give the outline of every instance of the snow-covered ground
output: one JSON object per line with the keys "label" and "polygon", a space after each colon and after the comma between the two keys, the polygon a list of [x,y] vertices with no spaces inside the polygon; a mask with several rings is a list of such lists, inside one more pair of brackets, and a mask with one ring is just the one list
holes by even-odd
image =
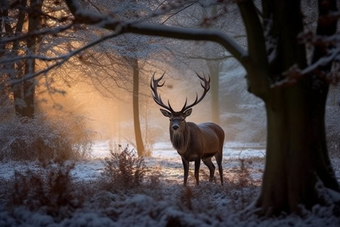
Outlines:
{"label": "snow-covered ground", "polygon": [[[146,157],[145,161],[148,166],[160,167],[164,173],[164,177],[171,181],[177,178],[183,180],[183,172],[181,159],[176,150],[173,149],[171,143],[163,142],[165,143],[156,143],[153,148],[152,157]],[[103,159],[109,156],[111,147],[110,145],[110,141],[97,141],[93,146],[91,154],[92,159],[78,162],[72,172],[74,177],[80,180],[86,180],[95,179],[100,176],[102,171],[103,171],[104,165]],[[265,152],[264,145],[258,144],[246,144],[231,142],[233,143],[225,143],[223,151],[223,165],[226,170],[234,168],[240,164],[235,159],[239,158],[260,157],[264,157]],[[29,165],[32,169],[32,163],[28,162],[20,162],[20,166],[17,162],[5,162],[0,165],[0,177],[6,178],[10,178],[14,175],[14,171],[23,170]],[[208,171],[208,168],[202,163],[201,169]],[[191,163],[190,169],[193,170],[193,163]],[[264,166],[260,166],[257,168],[261,168]]]}
{"label": "snow-covered ground", "polygon": [[[327,210],[320,209],[306,215],[304,219],[292,216],[276,219],[257,220],[256,216],[248,215],[246,220],[241,212],[250,202],[255,200],[258,193],[264,166],[264,145],[258,144],[226,143],[224,147],[224,157],[223,162],[225,185],[221,186],[219,179],[212,183],[207,181],[208,168],[202,163],[200,175],[201,183],[196,187],[193,175],[193,164],[190,165],[189,188],[183,187],[183,170],[180,157],[172,147],[170,143],[158,143],[153,146],[152,157],[145,157],[146,166],[160,172],[159,183],[155,185],[147,186],[151,189],[143,188],[133,192],[127,191],[124,195],[102,190],[91,194],[93,198],[86,202],[83,207],[73,210],[70,215],[61,219],[51,216],[44,210],[30,211],[25,207],[17,207],[9,211],[0,204],[0,226],[62,226],[83,227],[91,226],[95,227],[106,226],[226,226],[334,226],[340,226],[340,219],[329,215]],[[92,159],[77,162],[72,172],[73,179],[79,182],[95,182],[100,177],[105,165],[104,158],[109,155],[110,141],[99,141],[93,146]],[[13,177],[15,170],[24,171],[28,166],[32,169],[40,167],[36,164],[21,162],[5,162],[0,164],[0,184]],[[240,172],[241,158],[254,157],[250,159],[243,159],[250,175],[245,179],[250,181],[251,187],[243,188],[238,181]]]}
{"label": "snow-covered ground", "polygon": [[[158,143],[154,145],[151,157],[145,157],[144,159],[148,167],[155,167],[161,170],[162,179],[167,182],[175,182],[179,184],[183,184],[183,169],[181,159],[176,150],[175,151],[170,142]],[[225,143],[223,151],[223,164],[225,171],[231,170],[239,166],[238,158],[263,157],[265,153],[264,146],[260,144],[247,144],[237,143]],[[78,163],[74,171],[75,176],[82,179],[94,179],[101,174],[103,167],[103,163],[102,159],[109,156],[110,145],[110,141],[100,141],[94,144],[93,149],[92,156],[94,160],[89,161],[85,161]],[[258,173],[252,173],[259,180],[262,176],[263,165],[255,167],[258,169]],[[202,162],[201,169],[207,173],[209,170]],[[190,169],[192,172],[194,168],[193,163],[190,163]],[[190,180],[194,182],[194,179]]]}

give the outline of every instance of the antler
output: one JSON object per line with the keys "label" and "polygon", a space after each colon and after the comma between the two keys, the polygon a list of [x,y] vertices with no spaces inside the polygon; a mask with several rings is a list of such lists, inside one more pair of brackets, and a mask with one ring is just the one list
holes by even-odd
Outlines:
{"label": "antler", "polygon": [[210,87],[210,76],[208,77],[208,81],[205,77],[201,77],[196,71],[196,74],[199,78],[201,81],[201,85],[204,90],[204,91],[201,97],[199,98],[198,99],[198,95],[196,92],[196,97],[195,101],[191,104],[187,106],[187,97],[185,103],[181,111],[182,112],[183,112],[188,109],[194,106],[200,102],[201,101],[202,101],[208,91],[209,91]]}
{"label": "antler", "polygon": [[159,79],[155,79],[155,73],[153,74],[152,79],[150,82],[150,87],[152,91],[152,96],[155,102],[160,106],[168,110],[173,113],[174,112],[175,112],[172,108],[169,101],[168,99],[168,105],[165,105],[162,100],[160,95],[158,94],[157,89],[158,87],[162,87],[165,83],[165,81],[161,84],[159,83],[163,78],[165,74],[165,71]]}

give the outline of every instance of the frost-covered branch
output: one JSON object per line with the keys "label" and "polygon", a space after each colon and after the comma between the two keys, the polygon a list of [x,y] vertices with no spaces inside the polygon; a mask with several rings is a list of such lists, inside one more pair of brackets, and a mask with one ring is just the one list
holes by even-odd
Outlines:
{"label": "frost-covered branch", "polygon": [[188,55],[181,52],[179,53],[174,53],[174,51],[170,48],[166,47],[166,50],[170,52],[173,56],[177,56],[176,55],[180,57],[185,58],[196,60],[200,60],[215,61],[220,61],[228,59],[234,57],[231,55],[226,53],[222,53],[221,55],[215,57],[211,57],[199,55],[194,55],[188,56]]}
{"label": "frost-covered branch", "polygon": [[[57,67],[60,66],[67,61],[72,57],[80,53],[85,50],[90,48],[106,40],[117,36],[119,34],[109,34],[87,44],[82,47],[77,49],[74,51],[62,56],[60,56],[53,58],[47,58],[44,60],[48,61],[57,60],[61,60],[41,70],[34,73],[26,74],[23,78],[17,79],[11,79],[10,81],[10,85],[12,86],[18,84],[22,82],[36,77],[39,75],[44,74]],[[26,58],[30,58],[30,56],[25,56],[25,57]],[[8,61],[12,61],[12,59],[8,59]],[[41,59],[45,59],[42,56]],[[19,56],[18,59],[20,59],[20,57]],[[21,59],[25,58],[21,57]]]}
{"label": "frost-covered branch", "polygon": [[319,58],[316,62],[307,67],[301,71],[302,76],[303,75],[306,75],[312,72],[320,67],[325,66],[331,63],[338,58],[339,58],[340,52],[340,48],[336,48],[336,49],[330,51],[329,55]]}
{"label": "frost-covered branch", "polygon": [[7,43],[22,40],[26,39],[30,36],[39,36],[49,34],[47,35],[52,35],[60,33],[72,27],[73,25],[71,22],[70,24],[53,28],[44,29],[28,33],[20,35],[13,36],[7,37],[3,37],[0,39],[0,43]]}
{"label": "frost-covered branch", "polygon": [[119,21],[107,15],[101,15],[88,12],[82,9],[77,0],[65,0],[70,10],[75,18],[73,22],[83,24],[88,24],[114,31],[117,34],[122,34],[131,33],[143,35],[165,37],[186,40],[197,40],[217,42],[225,48],[238,60],[247,67],[245,59],[249,54],[231,38],[227,35],[219,31],[213,30],[170,27],[170,26],[142,23],[138,21]]}
{"label": "frost-covered branch", "polygon": [[48,57],[40,55],[23,55],[25,56],[20,56],[8,58],[3,58],[5,59],[0,60],[0,64],[5,64],[12,63],[23,60],[30,59],[36,59],[41,60],[47,62],[54,61],[62,59],[66,58],[65,57],[65,55],[61,56],[52,57]]}

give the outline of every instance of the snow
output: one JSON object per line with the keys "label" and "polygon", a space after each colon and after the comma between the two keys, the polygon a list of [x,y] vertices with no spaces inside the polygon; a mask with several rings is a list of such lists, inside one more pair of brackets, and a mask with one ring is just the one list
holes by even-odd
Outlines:
{"label": "snow", "polygon": [[[166,174],[167,181],[180,181],[183,179],[182,164],[180,157],[177,153],[177,151],[173,149],[170,142],[164,142],[162,143],[155,143],[153,150],[152,157],[146,157],[145,160],[148,166],[156,167],[160,166]],[[73,176],[77,179],[82,180],[94,180],[100,176],[104,165],[103,159],[109,156],[110,145],[110,141],[98,141],[93,145],[92,159],[88,160],[78,161],[72,172]],[[224,156],[223,161],[224,165],[228,164],[230,169],[238,165],[236,161],[230,162],[227,160],[240,158],[259,157],[264,157],[264,145],[254,144],[251,143],[247,144],[233,142],[231,143],[225,143],[224,150]],[[15,171],[24,171],[27,167],[34,168],[38,168],[39,163],[23,162],[5,162],[0,165],[0,176],[3,178],[9,179],[13,176]],[[206,166],[202,164],[201,168],[207,171]],[[193,169],[193,163],[190,163],[190,168]]]}
{"label": "snow", "polygon": [[[57,219],[41,211],[31,211],[24,207],[16,207],[8,212],[0,202],[0,226],[43,226],[64,227],[68,226],[77,227],[117,226],[121,227],[132,226],[245,226],[340,226],[339,218],[331,216],[328,211],[321,207],[316,207],[313,211],[307,212],[304,219],[291,216],[274,219],[259,220],[255,215],[248,215],[246,220],[240,211],[244,210],[243,204],[236,201],[232,201],[228,195],[238,196],[242,193],[247,193],[247,188],[239,189],[228,186],[229,182],[221,186],[219,180],[215,182],[208,182],[204,175],[208,175],[208,168],[202,164],[200,175],[201,182],[199,186],[195,186],[194,178],[191,173],[188,180],[189,187],[183,187],[183,171],[180,157],[168,142],[154,144],[152,157],[145,157],[145,162],[148,167],[159,168],[161,174],[159,186],[153,185],[156,189],[151,190],[141,189],[123,194],[115,193],[108,191],[101,191],[93,195],[91,202],[87,202],[83,208],[73,210],[69,216]],[[223,168],[227,179],[231,180],[235,178],[240,164],[239,158],[255,157],[250,162],[246,164],[250,172],[253,183],[254,194],[248,194],[251,201],[256,199],[263,170],[264,144],[249,144],[230,142],[224,144]],[[100,177],[104,167],[104,158],[109,155],[110,141],[97,141],[94,145],[91,159],[77,162],[72,172],[73,178],[78,182],[93,182]],[[14,171],[23,171],[28,167],[32,169],[39,168],[38,163],[26,162],[15,162],[9,161],[0,164],[0,179],[9,179],[14,176]],[[193,172],[193,164],[190,164],[190,171]],[[232,206],[236,211],[231,210]]]}

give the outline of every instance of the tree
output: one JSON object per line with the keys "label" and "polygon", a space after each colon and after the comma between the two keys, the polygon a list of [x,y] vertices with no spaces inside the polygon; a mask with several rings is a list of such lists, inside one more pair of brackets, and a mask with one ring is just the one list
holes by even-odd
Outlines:
{"label": "tree", "polygon": [[[136,21],[126,21],[120,22],[107,15],[97,15],[89,14],[80,8],[76,0],[65,0],[74,16],[74,23],[94,24],[119,33],[132,33],[190,40],[201,40],[217,42],[225,48],[243,65],[247,73],[248,90],[255,95],[262,99],[265,104],[267,119],[267,137],[266,162],[261,193],[255,205],[260,215],[278,215],[282,212],[291,213],[301,213],[301,205],[309,209],[318,204],[328,206],[339,205],[332,195],[339,194],[340,189],[330,162],[326,145],[324,115],[332,63],[338,54],[335,41],[329,42],[322,37],[332,37],[336,31],[337,14],[333,14],[337,9],[335,0],[318,0],[318,13],[319,17],[315,19],[317,26],[316,31],[306,34],[304,30],[304,17],[301,7],[302,1],[281,1],[262,0],[262,10],[258,9],[252,0],[237,1],[237,4],[247,32],[247,51],[226,34],[218,31],[199,29],[178,28],[144,23]],[[308,41],[313,41],[313,49],[310,61],[306,45]]]}
{"label": "tree", "polygon": [[[2,58],[7,55],[15,58],[23,53],[27,55],[35,55],[38,50],[38,36],[33,34],[41,28],[41,11],[43,3],[43,0],[32,0],[30,1],[24,0],[22,1],[18,1],[15,9],[11,11],[6,3],[2,6],[0,16],[4,22],[1,25],[1,31],[5,31],[1,36],[2,40],[8,36],[16,36],[26,34],[28,35],[23,38],[14,40],[6,45],[2,42],[3,48],[0,57]],[[32,79],[21,81],[11,85],[11,90],[13,95],[16,114],[21,117],[33,118],[34,116],[35,82],[33,78]],[[13,81],[22,79],[25,75],[34,73],[36,69],[36,63],[34,58],[29,58],[25,59],[21,59],[9,64],[4,65],[4,72],[3,77],[9,77]],[[15,21],[14,25],[8,17],[12,17]]]}
{"label": "tree", "polygon": [[140,70],[138,64],[138,60],[137,58],[133,58],[129,60],[129,61],[133,70],[133,94],[132,92],[133,98],[133,114],[134,128],[137,152],[139,157],[143,156],[145,152],[145,149],[142,137],[142,136],[140,124],[139,97],[139,88],[140,84],[139,80],[140,76]]}

